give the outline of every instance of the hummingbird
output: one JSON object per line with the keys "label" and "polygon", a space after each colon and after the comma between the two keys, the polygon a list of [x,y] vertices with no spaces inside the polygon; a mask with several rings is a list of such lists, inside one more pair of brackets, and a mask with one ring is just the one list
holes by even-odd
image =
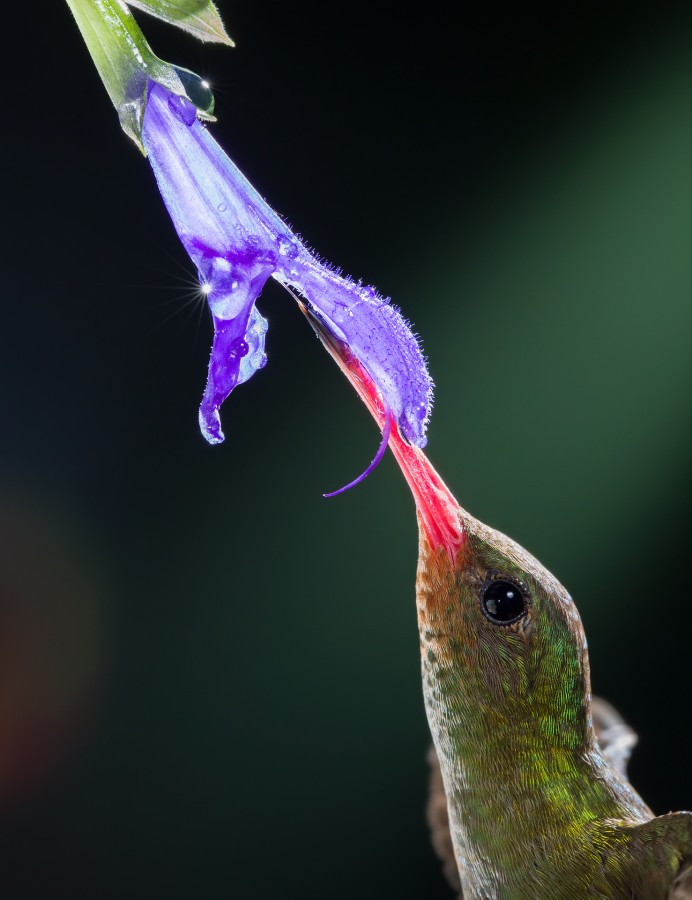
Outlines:
{"label": "hummingbird", "polygon": [[535,558],[512,539],[476,519],[461,507],[422,451],[402,437],[367,371],[307,305],[302,308],[317,334],[387,435],[390,447],[412,491],[417,510],[419,550],[416,580],[416,602],[424,705],[432,738],[430,793],[427,813],[433,843],[452,886],[464,900],[692,900],[692,812],[682,811],[656,816],[627,780],[626,765],[637,737],[608,703],[592,698],[587,644],[579,613],[567,590]]}

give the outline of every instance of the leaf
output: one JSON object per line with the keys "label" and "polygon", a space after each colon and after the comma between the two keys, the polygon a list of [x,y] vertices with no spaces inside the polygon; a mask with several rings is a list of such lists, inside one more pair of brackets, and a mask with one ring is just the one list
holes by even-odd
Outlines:
{"label": "leaf", "polygon": [[236,46],[227,34],[218,11],[212,0],[126,0],[129,6],[139,9],[167,22],[181,28],[203,41],[219,42],[231,46]]}

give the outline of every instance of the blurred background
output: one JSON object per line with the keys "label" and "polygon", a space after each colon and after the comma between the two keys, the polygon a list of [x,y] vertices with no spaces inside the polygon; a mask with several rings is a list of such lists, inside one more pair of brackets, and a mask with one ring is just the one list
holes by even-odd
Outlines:
{"label": "blurred background", "polygon": [[[123,134],[65,3],[4,9],[6,102],[2,229],[4,305],[0,344],[0,889],[3,900],[133,898],[451,898],[429,844],[425,820],[427,727],[421,695],[414,596],[417,539],[413,501],[390,455],[362,486],[329,501],[321,496],[352,479],[370,460],[380,439],[365,409],[281,288],[268,284],[259,306],[269,320],[268,367],[226,401],[224,446],[208,447],[196,427],[211,335],[210,320],[195,294],[195,274],[177,240],[145,160]],[[690,495],[690,222],[689,17],[682,2],[635,8],[624,2],[566,4],[547,15],[543,4],[404,5],[220,2],[235,50],[204,46],[141,14],[137,16],[156,52],[207,77],[215,88],[218,120],[212,132],[261,193],[321,255],[395,299],[421,336],[437,388],[427,454],[468,511],[524,544],[566,584],[581,611],[590,645],[593,689],[616,705],[641,736],[630,767],[633,783],[656,813],[692,807],[688,522]]]}

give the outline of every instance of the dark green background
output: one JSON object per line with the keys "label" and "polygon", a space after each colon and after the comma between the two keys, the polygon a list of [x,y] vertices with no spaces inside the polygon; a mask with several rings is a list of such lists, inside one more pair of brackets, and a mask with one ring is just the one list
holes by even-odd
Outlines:
{"label": "dark green background", "polygon": [[[370,418],[286,295],[270,284],[259,304],[270,322],[267,368],[234,394],[223,409],[227,444],[210,448],[197,432],[196,412],[205,377],[211,323],[194,298],[194,273],[175,237],[147,164],[122,133],[65,5],[56,2],[4,8],[3,311],[0,341],[0,895],[4,900],[134,898],[450,898],[428,843],[425,819],[427,727],[421,697],[413,590],[417,543],[413,502],[391,456],[361,487],[330,501],[320,495],[355,477],[373,455],[379,437]],[[221,3],[236,50],[205,47],[139,15],[155,51],[206,75],[216,88],[218,121],[212,131],[255,185],[318,253],[395,299],[421,336],[438,389],[427,453],[465,508],[523,543],[565,583],[579,606],[589,639],[594,690],[614,702],[641,735],[631,766],[633,782],[657,813],[692,806],[688,528],[690,440],[689,24],[680,3],[646,11],[614,1],[561,5],[547,17],[542,4],[424,4],[414,8],[296,1],[289,3]]]}

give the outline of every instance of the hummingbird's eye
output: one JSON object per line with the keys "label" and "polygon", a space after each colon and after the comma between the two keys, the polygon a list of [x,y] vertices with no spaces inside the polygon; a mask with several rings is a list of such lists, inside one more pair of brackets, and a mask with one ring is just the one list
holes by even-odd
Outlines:
{"label": "hummingbird's eye", "polygon": [[524,615],[527,606],[526,589],[520,583],[504,578],[495,577],[484,584],[481,593],[481,608],[485,616],[492,622],[499,625],[508,625],[518,620]]}

